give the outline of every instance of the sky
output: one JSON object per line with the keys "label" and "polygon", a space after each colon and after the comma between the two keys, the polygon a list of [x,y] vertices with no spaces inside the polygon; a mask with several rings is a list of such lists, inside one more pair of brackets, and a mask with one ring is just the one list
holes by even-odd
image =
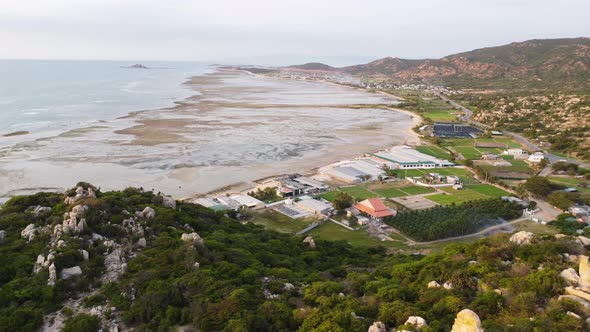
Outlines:
{"label": "sky", "polygon": [[590,37],[590,0],[584,0],[383,0],[107,0],[0,0],[0,59],[68,59],[201,61],[225,63],[286,64],[321,61],[334,65],[346,65],[389,56],[405,58],[435,58],[472,49],[538,38]]}

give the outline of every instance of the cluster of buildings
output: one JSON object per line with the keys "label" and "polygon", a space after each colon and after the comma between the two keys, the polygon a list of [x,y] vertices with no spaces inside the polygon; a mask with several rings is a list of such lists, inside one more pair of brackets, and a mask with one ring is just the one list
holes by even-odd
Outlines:
{"label": "cluster of buildings", "polygon": [[328,189],[329,186],[320,181],[315,180],[311,178],[297,175],[293,175],[282,178],[276,180],[277,196],[284,197],[293,197],[303,195],[314,194],[322,192]]}
{"label": "cluster of buildings", "polygon": [[372,158],[360,158],[358,159],[339,162],[320,169],[321,173],[330,177],[335,180],[350,184],[373,180],[385,175],[384,167],[384,163]]}
{"label": "cluster of buildings", "polygon": [[545,155],[541,152],[533,152],[535,153],[529,155],[528,151],[525,150],[520,148],[512,148],[506,150],[501,154],[506,155],[508,155],[513,156],[515,160],[520,160],[527,161],[533,163],[539,163],[545,159]]}
{"label": "cluster of buildings", "polygon": [[265,203],[255,198],[248,195],[242,194],[235,194],[231,195],[222,195],[214,197],[205,198],[198,198],[193,202],[217,211],[228,210],[238,210],[244,207],[254,209],[258,209],[263,208],[267,205]]}

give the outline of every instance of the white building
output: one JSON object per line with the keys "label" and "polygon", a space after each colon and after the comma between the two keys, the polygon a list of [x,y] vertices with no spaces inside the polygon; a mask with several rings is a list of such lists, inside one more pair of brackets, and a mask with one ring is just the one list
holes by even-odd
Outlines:
{"label": "white building", "polygon": [[545,159],[545,157],[543,153],[541,152],[536,152],[534,153],[528,157],[528,161],[534,163],[538,163]]}
{"label": "white building", "polygon": [[443,160],[420,152],[409,146],[404,145],[400,146],[396,146],[388,150],[387,150],[369,154],[377,160],[384,162],[393,168],[404,169],[423,169],[452,166],[455,165],[447,160]]}
{"label": "white building", "polygon": [[385,171],[382,169],[383,163],[367,158],[340,162],[333,165],[330,168],[322,170],[322,173],[327,175],[337,180],[349,183],[355,183],[362,182],[366,180],[375,180],[380,176],[385,174]]}
{"label": "white building", "polygon": [[293,204],[307,211],[317,215],[323,215],[327,216],[331,215],[331,214],[334,209],[330,203],[326,201],[321,200],[312,198],[308,196],[302,196],[299,200],[294,202]]}
{"label": "white building", "polygon": [[505,155],[509,155],[514,157],[514,159],[518,160],[522,160],[527,159],[529,155],[527,151],[520,148],[513,148],[505,150],[502,154]]}
{"label": "white building", "polygon": [[263,208],[265,207],[265,203],[255,198],[248,195],[239,194],[235,194],[230,196],[231,199],[239,203],[243,206],[254,209]]}

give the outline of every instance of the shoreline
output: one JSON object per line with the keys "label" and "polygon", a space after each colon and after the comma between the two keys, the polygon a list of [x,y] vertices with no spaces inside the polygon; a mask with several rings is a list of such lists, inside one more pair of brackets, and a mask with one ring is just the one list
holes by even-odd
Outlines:
{"label": "shoreline", "polygon": [[[387,98],[381,99],[360,89],[317,81],[317,85],[293,84],[296,80],[280,80],[286,83],[275,84],[273,77],[247,78],[255,75],[250,72],[217,70],[183,79],[183,84],[194,92],[189,97],[175,102],[169,107],[151,110],[130,111],[127,115],[101,122],[101,126],[91,130],[73,129],[71,134],[54,136],[20,152],[12,152],[0,159],[0,168],[6,171],[0,183],[6,189],[5,195],[23,188],[49,188],[68,187],[78,181],[89,181],[108,190],[132,186],[150,188],[170,194],[182,200],[229,191],[244,192],[263,179],[291,173],[312,174],[323,166],[343,160],[356,158],[372,151],[376,151],[409,141],[413,144],[419,144],[419,136],[412,129],[421,119],[414,113],[388,106]],[[258,131],[264,136],[260,143],[247,143],[246,150],[239,149],[228,158],[210,164],[215,153],[225,153],[234,140],[232,136],[257,139]],[[292,134],[281,134],[277,137],[265,136],[281,127],[286,120],[288,126],[296,126]],[[217,146],[198,142],[212,135],[221,143],[221,150],[215,151]],[[345,88],[341,90],[322,87],[329,85]],[[60,155],[54,151],[61,147],[67,148]],[[62,172],[64,167],[75,172]],[[252,158],[260,153],[263,159]],[[360,93],[348,93],[352,88]],[[309,137],[305,131],[313,130]],[[330,122],[330,117],[340,121]]]}

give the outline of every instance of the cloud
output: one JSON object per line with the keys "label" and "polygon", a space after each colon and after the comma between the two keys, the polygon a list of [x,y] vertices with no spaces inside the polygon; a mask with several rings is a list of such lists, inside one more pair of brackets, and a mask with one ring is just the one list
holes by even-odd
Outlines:
{"label": "cloud", "polygon": [[590,2],[583,0],[568,0],[565,4],[546,0],[492,1],[457,0],[453,1],[425,0],[406,2],[387,0],[285,0],[278,1],[258,0],[241,1],[233,0],[198,1],[178,0],[3,0],[0,4],[0,34],[4,47],[0,49],[0,58],[83,58],[189,60],[235,59],[237,55],[247,58],[277,54],[300,54],[303,61],[306,56],[319,55],[359,55],[412,57],[437,57],[474,48],[533,38],[563,37],[589,35],[590,21],[585,18],[590,9]]}

